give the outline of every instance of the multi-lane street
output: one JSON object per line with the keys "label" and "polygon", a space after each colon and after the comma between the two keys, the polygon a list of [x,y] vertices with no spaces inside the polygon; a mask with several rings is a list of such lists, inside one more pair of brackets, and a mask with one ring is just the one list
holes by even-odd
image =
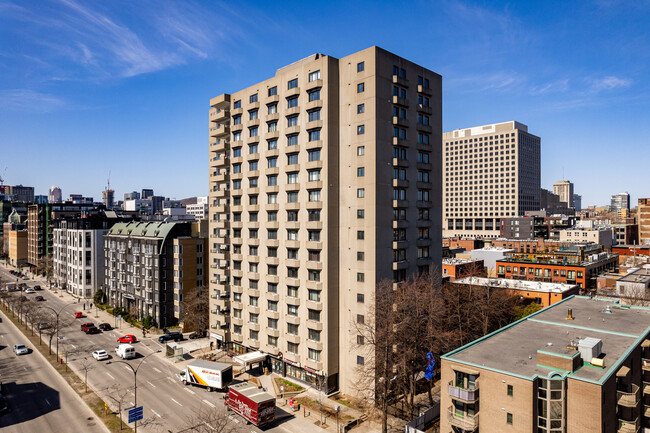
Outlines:
{"label": "multi-lane street", "polygon": [[[88,335],[80,330],[80,324],[87,322],[99,323],[109,320],[103,311],[101,317],[95,319],[95,311],[85,311],[85,318],[74,319],[74,312],[83,310],[83,304],[77,304],[67,293],[63,296],[47,289],[28,295],[29,302],[35,302],[32,298],[39,295],[46,299],[38,305],[50,307],[58,311],[63,309],[60,315],[61,321],[66,325],[60,330],[59,350],[63,358],[67,355],[69,366],[83,377],[87,370],[88,385],[116,411],[121,403],[122,409],[135,405],[134,372],[126,363],[137,370],[137,406],[144,406],[144,420],[138,424],[138,431],[155,432],[181,431],[197,421],[196,414],[217,411],[225,416],[223,394],[199,388],[184,386],[177,376],[181,368],[165,358],[164,345],[152,338],[144,338],[132,328],[123,327],[119,330],[114,330]],[[128,333],[133,333],[139,340],[134,344],[138,357],[124,361],[115,356],[114,348],[118,345],[117,338]],[[45,367],[25,363],[29,359],[36,359],[36,353],[12,361],[21,367],[8,366],[10,370],[16,370],[23,377],[35,369]],[[271,426],[263,431],[278,432],[305,432],[305,424],[300,423],[294,425],[284,424]],[[235,415],[230,415],[231,422],[246,433],[262,431],[253,426],[244,426],[242,420]],[[97,361],[92,358],[92,350],[105,349],[112,358],[105,361]],[[7,281],[15,282],[15,278],[4,268],[0,268],[0,277],[4,285]],[[62,393],[61,387],[73,393],[59,377],[62,383],[52,387],[54,393]],[[6,342],[0,342],[4,346],[11,346],[21,338],[17,336]],[[5,347],[0,353],[12,359],[11,347]],[[16,399],[24,400],[20,395],[21,389],[14,389]],[[87,417],[76,414],[70,417],[84,421]],[[38,283],[27,280],[28,286],[32,287]],[[80,431],[95,431],[85,426]],[[42,418],[50,418],[50,414],[46,411]],[[9,370],[3,366],[2,372]],[[61,418],[71,416],[61,414]],[[38,430],[31,428],[24,431]],[[123,415],[126,421],[126,411]],[[51,376],[55,375],[52,369]]]}
{"label": "multi-lane street", "polygon": [[0,324],[0,374],[3,385],[2,392],[9,404],[9,411],[0,416],[0,430],[10,432],[69,432],[73,431],[98,433],[107,431],[104,426],[58,373],[41,355],[27,344],[31,353],[19,356],[13,354],[13,345],[19,343],[26,344],[27,340],[11,321],[7,319],[4,313],[0,313],[2,320]]}

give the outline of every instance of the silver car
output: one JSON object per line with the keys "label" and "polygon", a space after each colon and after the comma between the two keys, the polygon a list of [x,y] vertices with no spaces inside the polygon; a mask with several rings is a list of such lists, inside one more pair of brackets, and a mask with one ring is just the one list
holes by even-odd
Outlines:
{"label": "silver car", "polygon": [[27,347],[23,344],[15,344],[13,348],[14,353],[17,355],[23,355],[28,353],[28,351]]}

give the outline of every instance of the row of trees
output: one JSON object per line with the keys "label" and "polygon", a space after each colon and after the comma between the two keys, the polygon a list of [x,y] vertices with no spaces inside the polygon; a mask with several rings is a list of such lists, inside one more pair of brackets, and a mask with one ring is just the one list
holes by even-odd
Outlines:
{"label": "row of trees", "polygon": [[363,321],[355,320],[354,327],[357,334],[355,350],[364,356],[364,364],[358,366],[358,393],[366,398],[382,416],[382,432],[387,432],[388,426],[387,418],[389,406],[400,399],[409,417],[417,415],[416,395],[422,392],[422,384],[426,385],[429,401],[433,406],[432,386],[434,381],[424,381],[424,372],[428,364],[427,353],[432,353],[439,361],[439,356],[496,330],[512,322],[520,302],[518,298],[498,289],[451,283],[442,285],[439,272],[432,272],[411,277],[398,285],[388,281],[381,282],[376,288],[373,303],[374,307]]}

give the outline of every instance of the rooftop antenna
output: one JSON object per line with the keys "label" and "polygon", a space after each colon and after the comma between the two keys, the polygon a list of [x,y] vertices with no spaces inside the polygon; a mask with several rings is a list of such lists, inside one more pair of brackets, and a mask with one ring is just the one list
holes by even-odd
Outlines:
{"label": "rooftop antenna", "polygon": [[105,189],[109,190],[110,188],[110,181],[111,171],[109,170],[108,178],[107,183],[107,188]]}
{"label": "rooftop antenna", "polygon": [[3,185],[4,181],[4,176],[6,175],[7,167],[5,167],[2,173],[2,176],[0,176],[0,185]]}

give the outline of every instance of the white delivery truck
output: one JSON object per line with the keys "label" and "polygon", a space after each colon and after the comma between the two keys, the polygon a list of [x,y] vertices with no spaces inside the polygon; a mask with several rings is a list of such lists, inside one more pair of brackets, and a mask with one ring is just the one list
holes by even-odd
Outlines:
{"label": "white delivery truck", "polygon": [[184,370],[180,372],[179,377],[185,385],[189,384],[206,387],[209,392],[214,389],[223,390],[233,381],[233,375],[232,366],[229,364],[203,360],[197,360],[189,363]]}
{"label": "white delivery truck", "polygon": [[136,356],[135,348],[132,345],[128,344],[121,344],[115,348],[116,354],[118,356],[122,358],[123,359],[128,359],[135,358]]}

